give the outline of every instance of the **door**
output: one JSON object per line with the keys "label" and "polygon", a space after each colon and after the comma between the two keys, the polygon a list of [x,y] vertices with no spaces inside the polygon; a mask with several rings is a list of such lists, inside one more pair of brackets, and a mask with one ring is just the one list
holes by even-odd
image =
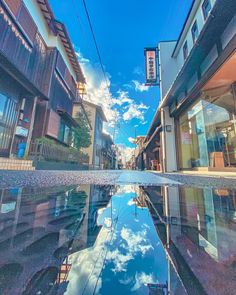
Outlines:
{"label": "door", "polygon": [[0,156],[5,156],[5,157],[9,156],[10,152],[11,145],[13,138],[13,136],[15,125],[17,121],[17,113],[18,115],[17,106],[17,102],[6,95],[0,93]]}

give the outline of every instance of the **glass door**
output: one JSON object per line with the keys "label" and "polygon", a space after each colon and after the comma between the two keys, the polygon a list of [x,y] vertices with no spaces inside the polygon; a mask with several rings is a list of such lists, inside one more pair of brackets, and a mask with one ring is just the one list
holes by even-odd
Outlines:
{"label": "glass door", "polygon": [[0,156],[9,156],[11,145],[13,138],[14,128],[17,121],[17,102],[12,99],[1,93],[0,94]]}

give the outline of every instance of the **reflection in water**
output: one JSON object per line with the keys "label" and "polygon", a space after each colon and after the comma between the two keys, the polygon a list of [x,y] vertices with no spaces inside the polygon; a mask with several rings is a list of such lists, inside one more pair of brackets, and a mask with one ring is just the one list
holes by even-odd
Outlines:
{"label": "reflection in water", "polygon": [[[150,211],[156,225],[156,229],[167,252],[173,266],[177,271],[189,294],[234,294],[236,287],[236,277],[235,273],[236,257],[236,194],[234,190],[205,188],[205,189],[177,187],[165,187],[161,188],[145,188],[144,190],[147,196],[148,204]],[[169,282],[170,294],[176,294]]]}
{"label": "reflection in water", "polygon": [[98,210],[97,223],[101,228],[92,246],[69,256],[69,264],[72,266],[68,276],[69,283],[66,290],[65,294],[111,294],[111,289],[113,294],[149,294],[147,283],[153,284],[162,283],[164,289],[167,278],[167,263],[166,256],[159,239],[157,235],[153,235],[154,227],[149,213],[145,205],[137,206],[139,202],[133,187],[121,187],[115,194],[106,207]]}
{"label": "reflection in water", "polygon": [[234,191],[224,189],[172,187],[102,186],[82,185],[78,187],[69,187],[35,190],[25,188],[5,190],[0,191],[0,294],[6,295],[27,294],[64,294],[71,295],[110,294],[133,294],[177,295],[192,294],[233,294],[236,287],[236,244],[236,195]]}

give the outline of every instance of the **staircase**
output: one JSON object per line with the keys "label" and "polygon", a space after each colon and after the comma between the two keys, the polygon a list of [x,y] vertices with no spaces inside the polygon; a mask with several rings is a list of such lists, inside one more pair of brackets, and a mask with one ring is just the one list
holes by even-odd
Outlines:
{"label": "staircase", "polygon": [[0,157],[0,170],[19,170],[30,171],[34,171],[35,169],[35,167],[33,167],[33,162],[30,160],[23,160],[10,158],[6,158]]}

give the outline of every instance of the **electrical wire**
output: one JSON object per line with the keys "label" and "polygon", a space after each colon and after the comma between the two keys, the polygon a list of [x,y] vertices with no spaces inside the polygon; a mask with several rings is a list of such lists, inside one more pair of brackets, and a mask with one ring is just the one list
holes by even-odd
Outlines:
{"label": "electrical wire", "polygon": [[81,19],[78,12],[76,8],[75,0],[71,0],[73,6],[73,10],[75,14],[75,16],[78,22],[80,30],[84,40],[85,44],[87,50],[89,51],[89,48],[85,34],[85,32],[84,32],[82,24]]}
{"label": "electrical wire", "polygon": [[95,46],[96,50],[99,60],[100,65],[103,73],[106,85],[108,90],[109,90],[109,84],[107,80],[107,75],[106,75],[104,67],[102,61],[101,55],[99,50],[97,41],[95,35],[91,20],[86,3],[86,1],[84,0],[82,0],[86,14],[88,20],[89,26],[91,31]]}
{"label": "electrical wire", "polygon": [[[110,89],[109,84],[107,80],[107,76],[104,68],[100,52],[96,38],[92,23],[91,19],[86,2],[85,0],[82,0],[85,11],[89,25],[90,29],[93,39],[96,50],[98,57],[100,66],[104,77],[107,90],[110,94]],[[85,35],[83,30],[81,21],[75,5],[75,0],[72,0],[73,8],[75,12],[76,17],[78,21],[80,28],[85,40],[86,40]],[[114,135],[116,133],[116,129],[120,130],[117,132],[122,134],[125,139],[129,137],[129,135],[124,128],[124,130],[123,131],[121,127],[119,128],[117,128],[117,124],[114,128]],[[115,136],[114,137],[115,139]]]}

